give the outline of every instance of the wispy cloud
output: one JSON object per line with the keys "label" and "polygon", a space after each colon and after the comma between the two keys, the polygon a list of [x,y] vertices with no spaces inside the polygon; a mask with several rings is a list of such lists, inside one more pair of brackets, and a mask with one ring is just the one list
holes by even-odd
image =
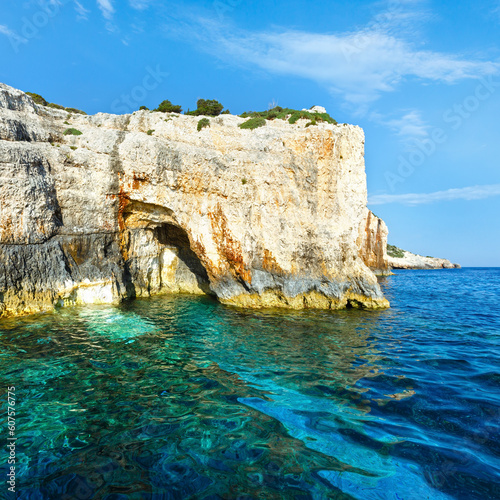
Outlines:
{"label": "wispy cloud", "polygon": [[130,6],[135,9],[138,10],[143,10],[147,8],[152,2],[152,0],[129,0]]}
{"label": "wispy cloud", "polygon": [[84,7],[81,3],[76,0],[74,0],[75,6],[75,10],[77,13],[77,19],[82,20],[88,20],[88,15],[90,11]]}
{"label": "wispy cloud", "polygon": [[0,33],[5,35],[9,37],[14,35],[14,32],[11,30],[5,25],[0,25]]}
{"label": "wispy cloud", "polygon": [[312,80],[341,95],[347,102],[364,105],[378,99],[382,94],[396,90],[405,80],[416,79],[426,82],[434,82],[450,84],[465,79],[472,79],[500,72],[500,62],[482,60],[430,50],[422,50],[416,46],[415,37],[400,27],[402,18],[411,18],[411,13],[401,11],[387,15],[384,19],[353,31],[327,34],[288,30],[258,31],[252,32],[234,29],[211,19],[201,18],[192,18],[167,27],[168,32],[196,44],[216,56],[235,64],[258,67],[270,73],[296,76]]}
{"label": "wispy cloud", "polygon": [[414,150],[419,141],[428,138],[431,127],[422,117],[422,111],[415,109],[408,109],[404,110],[399,110],[399,116],[394,118],[395,112],[389,117],[376,111],[372,111],[368,113],[367,118],[371,121],[388,128],[393,132],[406,149],[410,150]]}
{"label": "wispy cloud", "polygon": [[426,137],[428,134],[429,125],[425,123],[421,116],[421,112],[417,110],[408,110],[401,118],[387,120],[385,124],[389,126],[397,135],[405,139],[420,138]]}
{"label": "wispy cloud", "polygon": [[113,15],[115,11],[113,6],[111,2],[111,0],[97,0],[97,2],[98,6],[102,13],[105,18],[109,20],[112,19]]}
{"label": "wispy cloud", "polygon": [[464,200],[478,200],[500,195],[500,184],[474,186],[456,189],[452,189],[430,193],[418,193],[395,195],[380,195],[370,196],[367,204],[372,206],[393,203],[397,203],[412,206],[423,204],[427,204],[441,201]]}
{"label": "wispy cloud", "polygon": [[497,1],[493,8],[492,12],[497,18],[500,22],[500,1]]}
{"label": "wispy cloud", "polygon": [[140,34],[144,33],[145,29],[144,25],[140,23],[134,23],[130,25],[130,26],[132,33],[136,34]]}
{"label": "wispy cloud", "polygon": [[226,53],[248,61],[274,73],[283,73],[312,79],[343,95],[346,100],[356,103],[372,101],[379,97],[381,93],[394,91],[404,78],[415,77],[422,79],[450,83],[467,78],[473,78],[498,71],[498,63],[468,61],[452,56],[435,52],[414,50],[407,42],[383,33],[364,34],[370,40],[362,53],[358,53],[353,60],[346,57],[346,46],[355,42],[353,35],[327,35],[299,32],[284,32],[276,34],[259,34],[235,36],[221,33],[215,45],[221,45],[226,49]]}
{"label": "wispy cloud", "polygon": [[25,38],[21,36],[14,31],[10,29],[5,25],[0,25],[0,34],[2,34],[15,41],[16,42],[26,43],[28,40]]}

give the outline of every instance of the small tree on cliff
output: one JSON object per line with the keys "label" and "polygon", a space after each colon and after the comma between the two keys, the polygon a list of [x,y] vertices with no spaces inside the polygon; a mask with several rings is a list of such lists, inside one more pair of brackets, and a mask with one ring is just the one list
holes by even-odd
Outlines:
{"label": "small tree on cliff", "polygon": [[224,108],[224,106],[216,100],[211,100],[199,99],[197,102],[197,109],[193,111],[189,111],[185,114],[196,116],[204,115],[202,116],[219,116]]}
{"label": "small tree on cliff", "polygon": [[157,111],[167,113],[181,113],[183,108],[179,105],[173,105],[170,100],[165,100],[154,110]]}

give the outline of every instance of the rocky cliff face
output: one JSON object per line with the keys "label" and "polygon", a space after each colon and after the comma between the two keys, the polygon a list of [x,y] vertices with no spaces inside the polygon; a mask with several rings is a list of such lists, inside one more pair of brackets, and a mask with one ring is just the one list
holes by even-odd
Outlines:
{"label": "rocky cliff face", "polygon": [[[124,298],[164,293],[210,293],[226,304],[250,307],[337,308],[349,306],[372,308],[388,307],[369,265],[380,266],[380,241],[384,233],[383,223],[367,219],[363,132],[359,127],[322,124],[306,128],[304,119],[293,126],[279,119],[253,131],[237,128],[245,120],[228,114],[210,120],[210,127],[196,131],[198,118],[143,111],[121,116],[98,114],[93,116],[75,115],[38,105],[22,92],[0,84],[0,315],[5,316],[49,310],[58,305],[118,302]],[[81,131],[81,135],[63,135],[69,127]],[[365,236],[360,237],[360,227],[365,227]]]}
{"label": "rocky cliff face", "polygon": [[362,220],[359,229],[359,233],[357,242],[359,250],[359,253],[365,264],[373,270],[375,274],[382,275],[390,274],[387,251],[387,245],[388,229],[384,221],[373,214],[370,210],[366,209],[365,216]]}

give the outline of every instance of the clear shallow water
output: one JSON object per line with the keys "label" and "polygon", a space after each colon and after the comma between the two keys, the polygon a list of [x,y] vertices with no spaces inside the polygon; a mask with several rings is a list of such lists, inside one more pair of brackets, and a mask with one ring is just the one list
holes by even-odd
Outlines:
{"label": "clear shallow water", "polygon": [[[500,497],[500,269],[465,269],[436,271],[403,271],[381,282],[393,308],[380,312],[345,311],[327,312],[244,311],[225,307],[209,299],[179,296],[140,300],[117,307],[92,307],[61,310],[54,314],[1,322],[0,377],[3,391],[14,384],[17,398],[17,499],[230,499],[235,498],[491,499]],[[4,481],[0,498],[9,498]],[[1,428],[6,442],[5,410]]]}

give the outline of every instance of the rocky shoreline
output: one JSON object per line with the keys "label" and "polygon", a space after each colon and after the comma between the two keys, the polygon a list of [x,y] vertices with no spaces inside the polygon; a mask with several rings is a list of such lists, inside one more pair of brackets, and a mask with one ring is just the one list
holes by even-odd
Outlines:
{"label": "rocky shoreline", "polygon": [[430,257],[426,257],[412,253],[408,251],[404,251],[404,257],[393,257],[388,254],[388,263],[391,269],[452,269],[462,267],[458,264],[455,264],[446,259]]}

